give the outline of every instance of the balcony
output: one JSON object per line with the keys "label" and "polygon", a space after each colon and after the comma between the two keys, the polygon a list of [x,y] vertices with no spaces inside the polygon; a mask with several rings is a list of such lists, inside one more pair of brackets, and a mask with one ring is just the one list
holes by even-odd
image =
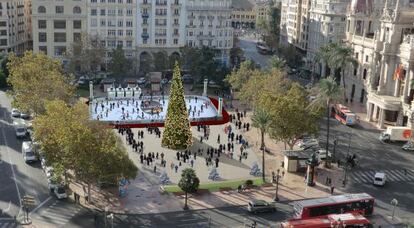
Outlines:
{"label": "balcony", "polygon": [[215,36],[213,35],[202,35],[200,34],[196,36],[198,37],[196,38],[200,39],[205,40],[203,39],[211,40],[215,38]]}
{"label": "balcony", "polygon": [[188,19],[195,19],[195,16],[194,15],[190,15],[189,14]]}
{"label": "balcony", "polygon": [[180,24],[178,23],[173,23],[172,26],[177,27],[179,27]]}
{"label": "balcony", "polygon": [[155,5],[158,6],[166,6],[167,5],[167,1],[156,1]]}
{"label": "balcony", "polygon": [[146,19],[149,18],[149,14],[147,13],[142,13],[142,18]]}
{"label": "balcony", "polygon": [[151,3],[147,2],[142,2],[144,3],[140,3],[140,7],[143,8],[150,8],[151,7]]}
{"label": "balcony", "polygon": [[144,39],[148,39],[149,38],[149,34],[145,32],[144,31],[141,35],[142,38]]}
{"label": "balcony", "polygon": [[403,37],[403,41],[401,44],[399,49],[399,53],[400,57],[401,57],[408,60],[414,60],[414,34],[408,34],[410,35],[406,35]]}
{"label": "balcony", "polygon": [[373,38],[364,37],[362,36],[354,35],[352,39],[352,43],[356,45],[360,45],[361,46],[370,48],[374,48],[375,45],[374,40]]}

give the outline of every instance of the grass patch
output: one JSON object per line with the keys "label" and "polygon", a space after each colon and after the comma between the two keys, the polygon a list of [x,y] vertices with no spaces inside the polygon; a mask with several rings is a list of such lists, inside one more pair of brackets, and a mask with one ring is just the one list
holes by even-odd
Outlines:
{"label": "grass patch", "polygon": [[76,95],[80,97],[83,97],[88,98],[89,96],[89,89],[87,88],[82,87],[78,87],[75,92]]}
{"label": "grass patch", "polygon": [[[202,184],[200,184],[199,189],[203,189],[212,192],[220,190],[220,188],[226,188],[237,189],[238,186],[244,184],[246,180],[234,180],[232,181],[227,181],[213,182]],[[165,192],[172,193],[182,192],[182,190],[177,186],[179,185],[167,185],[169,186],[164,186]],[[258,186],[262,186],[264,183],[262,179],[263,178],[257,178],[255,179],[250,179],[253,181],[253,185]]]}

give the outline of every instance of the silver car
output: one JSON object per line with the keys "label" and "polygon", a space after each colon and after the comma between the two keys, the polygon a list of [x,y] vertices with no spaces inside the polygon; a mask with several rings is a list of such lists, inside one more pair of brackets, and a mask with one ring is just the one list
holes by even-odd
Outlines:
{"label": "silver car", "polygon": [[276,211],[276,209],[274,205],[263,200],[253,200],[248,203],[248,205],[247,210],[252,213],[268,212],[272,212]]}

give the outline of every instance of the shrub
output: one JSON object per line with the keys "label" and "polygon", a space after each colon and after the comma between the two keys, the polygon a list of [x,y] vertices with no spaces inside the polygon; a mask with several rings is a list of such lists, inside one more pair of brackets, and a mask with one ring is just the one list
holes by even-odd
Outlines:
{"label": "shrub", "polygon": [[251,180],[246,180],[245,183],[246,186],[249,187],[253,185],[253,181]]}

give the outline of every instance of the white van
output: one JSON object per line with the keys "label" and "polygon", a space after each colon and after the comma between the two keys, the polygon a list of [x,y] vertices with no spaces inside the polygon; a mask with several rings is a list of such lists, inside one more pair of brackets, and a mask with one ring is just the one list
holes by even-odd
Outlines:
{"label": "white van", "polygon": [[386,174],[382,172],[376,172],[374,176],[373,184],[377,186],[384,186],[386,182]]}
{"label": "white van", "polygon": [[37,160],[35,152],[33,148],[32,142],[30,141],[24,141],[22,145],[22,151],[23,159],[24,159],[26,163],[35,162]]}

